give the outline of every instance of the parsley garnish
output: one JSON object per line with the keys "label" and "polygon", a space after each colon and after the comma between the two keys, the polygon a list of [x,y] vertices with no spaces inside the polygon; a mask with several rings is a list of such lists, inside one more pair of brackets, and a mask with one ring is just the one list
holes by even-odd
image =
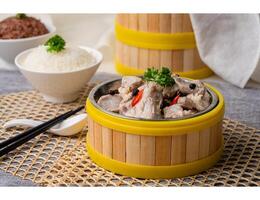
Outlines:
{"label": "parsley garnish", "polygon": [[165,87],[167,86],[171,86],[175,84],[175,80],[172,78],[170,69],[163,67],[160,70],[152,68],[149,68],[145,71],[144,76],[144,80],[147,81],[153,81],[160,85]]}
{"label": "parsley garnish", "polygon": [[23,19],[27,17],[27,15],[23,13],[17,13],[16,16],[16,18],[21,19]]}
{"label": "parsley garnish", "polygon": [[47,42],[43,45],[47,47],[47,51],[52,53],[55,52],[57,53],[65,49],[65,45],[66,43],[64,39],[60,36],[58,35],[56,35],[54,36],[47,41]]}

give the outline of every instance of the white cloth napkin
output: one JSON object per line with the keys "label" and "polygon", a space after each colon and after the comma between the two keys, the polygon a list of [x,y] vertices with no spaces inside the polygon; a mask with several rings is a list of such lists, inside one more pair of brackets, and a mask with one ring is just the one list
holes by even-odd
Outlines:
{"label": "white cloth napkin", "polygon": [[200,55],[202,59],[214,72],[225,80],[239,87],[243,88],[251,77],[256,81],[260,83],[260,64],[258,66],[260,50],[260,32],[259,15],[255,14],[191,14],[191,18]]}

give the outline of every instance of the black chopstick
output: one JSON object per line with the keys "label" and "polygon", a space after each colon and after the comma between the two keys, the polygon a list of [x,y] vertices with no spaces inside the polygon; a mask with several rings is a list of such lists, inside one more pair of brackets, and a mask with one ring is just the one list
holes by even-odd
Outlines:
{"label": "black chopstick", "polygon": [[52,123],[52,122],[57,120],[57,118],[61,118],[61,117],[66,115],[71,112],[73,112],[71,111],[73,110],[69,111],[61,115],[46,122],[41,124],[38,126],[32,128],[22,133],[15,136],[0,143],[0,149],[11,143],[12,143],[17,140],[37,130],[41,128],[46,126],[46,123]]}
{"label": "black chopstick", "polygon": [[[46,126],[46,124],[49,124],[57,120],[57,118],[62,118],[62,117],[67,115],[71,112],[73,112],[73,111],[72,109],[71,111],[69,111],[63,114],[48,121],[26,131],[9,139],[6,140],[1,143],[0,144],[0,149],[21,138],[41,128]],[[77,112],[83,108],[84,107],[80,107],[75,110]]]}
{"label": "black chopstick", "polygon": [[0,143],[0,157],[15,149],[23,144],[28,141],[35,137],[44,132],[50,128],[64,120],[78,112],[84,108],[84,106],[82,106],[74,110],[69,111],[44,123],[40,125],[30,129],[20,134]]}

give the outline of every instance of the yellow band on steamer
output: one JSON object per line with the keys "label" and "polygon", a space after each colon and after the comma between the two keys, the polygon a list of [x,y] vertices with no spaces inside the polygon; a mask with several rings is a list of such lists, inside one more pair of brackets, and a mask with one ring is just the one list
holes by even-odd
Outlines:
{"label": "yellow band on steamer", "polygon": [[196,47],[196,43],[194,34],[193,32],[171,33],[157,33],[147,32],[137,31],[130,29],[128,29],[119,24],[120,23],[115,22],[115,33],[116,39],[120,41],[125,44],[136,47],[149,49],[168,50],[169,50],[191,49]]}
{"label": "yellow band on steamer", "polygon": [[100,166],[112,172],[124,175],[141,178],[174,178],[187,176],[197,174],[202,171],[206,170],[215,165],[220,158],[222,154],[223,150],[223,138],[222,143],[220,148],[216,152],[211,155],[199,160],[188,163],[169,166],[153,166],[143,165],[131,164],[118,161],[107,157],[98,152],[87,142],[87,150],[89,155],[94,162]]}
{"label": "yellow band on steamer", "polygon": [[202,115],[191,118],[181,120],[171,121],[156,121],[148,120],[128,119],[108,114],[97,108],[91,103],[89,99],[87,101],[87,112],[90,117],[96,122],[105,127],[116,130],[120,132],[125,132],[125,133],[141,135],[156,136],[168,136],[184,134],[188,132],[197,131],[210,127],[214,125],[218,122],[222,121],[224,113],[224,99],[220,92],[211,86],[207,85],[210,88],[217,94],[219,101],[216,107],[210,111]]}
{"label": "yellow band on steamer", "polygon": [[[213,75],[213,71],[209,68],[206,66],[205,66],[198,69],[188,71],[184,72],[175,72],[175,73],[180,75],[181,77],[185,77],[195,79],[201,79]],[[115,60],[115,65],[117,72],[121,74],[122,75],[134,75],[132,76],[139,75],[143,75],[145,70],[141,69],[138,69],[133,67],[129,67],[124,65],[117,60]]]}

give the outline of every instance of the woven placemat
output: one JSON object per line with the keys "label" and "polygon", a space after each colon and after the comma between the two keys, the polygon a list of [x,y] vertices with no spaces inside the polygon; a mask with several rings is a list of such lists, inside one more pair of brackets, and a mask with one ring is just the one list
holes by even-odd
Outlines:
{"label": "woven placemat", "polygon": [[[235,121],[229,119],[225,119],[223,125],[225,143],[223,156],[216,166],[197,175],[183,178],[171,179],[160,179],[156,180],[150,179],[138,179],[114,174],[99,167],[91,161],[85,148],[87,128],[75,137],[61,137],[45,133],[32,140],[0,159],[0,170],[11,173],[24,179],[28,179],[40,185],[47,186],[260,186],[260,131]],[[14,118],[30,118],[42,120],[46,120],[71,109],[85,104],[86,97],[93,85],[89,85],[82,93],[80,98],[75,102],[68,104],[54,104],[46,103],[37,92],[31,91],[16,93],[0,96],[0,141],[10,137],[24,130],[21,128],[12,129],[7,131],[2,128],[3,124],[7,121]]]}

